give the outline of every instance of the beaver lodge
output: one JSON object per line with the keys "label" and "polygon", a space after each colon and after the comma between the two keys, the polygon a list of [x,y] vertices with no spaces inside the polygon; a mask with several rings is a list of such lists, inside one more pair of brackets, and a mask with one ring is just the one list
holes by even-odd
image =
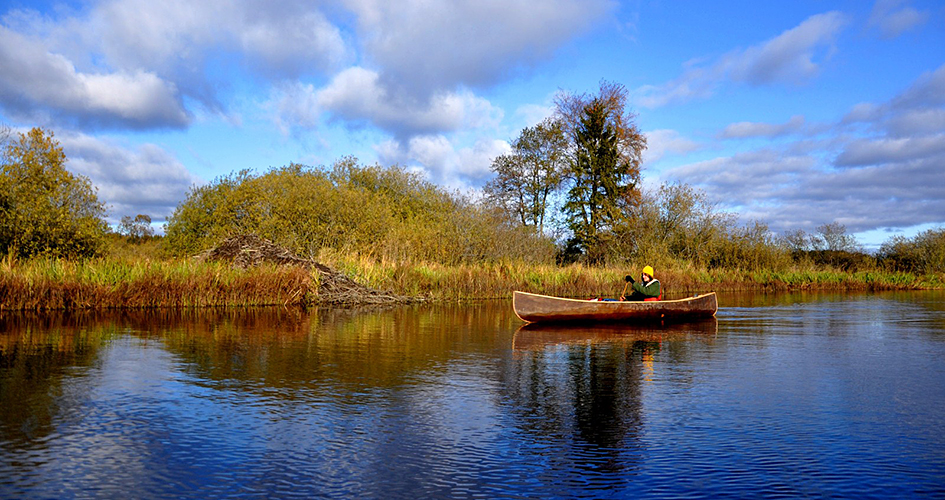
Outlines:
{"label": "beaver lodge", "polygon": [[342,273],[310,259],[305,259],[294,254],[287,249],[256,235],[248,234],[228,238],[215,247],[196,256],[197,259],[229,262],[236,267],[247,268],[267,264],[297,266],[319,273],[318,303],[336,305],[366,305],[416,302],[423,299],[398,295],[368,287],[353,280]]}

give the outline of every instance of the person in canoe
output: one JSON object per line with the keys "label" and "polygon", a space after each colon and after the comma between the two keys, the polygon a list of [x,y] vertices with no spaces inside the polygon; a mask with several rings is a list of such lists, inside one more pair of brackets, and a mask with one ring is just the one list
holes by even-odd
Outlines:
{"label": "person in canoe", "polygon": [[652,267],[648,265],[642,269],[640,282],[636,282],[631,275],[626,275],[625,280],[632,288],[632,292],[628,297],[626,294],[626,285],[623,293],[620,298],[621,301],[649,301],[662,299],[662,290],[660,282],[653,276],[654,272]]}

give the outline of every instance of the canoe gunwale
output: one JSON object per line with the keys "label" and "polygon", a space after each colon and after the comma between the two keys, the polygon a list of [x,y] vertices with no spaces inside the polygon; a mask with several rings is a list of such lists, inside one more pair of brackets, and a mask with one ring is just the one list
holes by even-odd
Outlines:
{"label": "canoe gunwale", "polygon": [[659,322],[714,317],[717,310],[717,300],[715,292],[711,292],[681,299],[637,302],[623,301],[603,301],[557,297],[518,291],[513,292],[513,310],[520,319],[527,322],[645,322],[654,321]]}

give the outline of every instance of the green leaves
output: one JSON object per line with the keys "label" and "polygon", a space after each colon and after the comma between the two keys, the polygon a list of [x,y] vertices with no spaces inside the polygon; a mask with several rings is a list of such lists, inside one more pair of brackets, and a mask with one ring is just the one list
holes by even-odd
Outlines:
{"label": "green leaves", "polygon": [[582,250],[590,262],[601,262],[605,255],[608,240],[612,239],[615,229],[627,222],[627,207],[636,183],[636,171],[630,163],[624,160],[619,151],[617,132],[610,120],[610,111],[602,99],[596,98],[586,105],[578,127],[574,129],[575,152],[570,165],[569,174],[571,185],[564,208],[573,235],[571,245]]}
{"label": "green leaves", "polygon": [[449,192],[400,167],[360,166],[354,158],[340,159],[331,169],[321,169],[294,164],[256,175],[246,172],[216,180],[209,185],[194,189],[177,209],[167,224],[165,241],[173,254],[190,255],[211,247],[227,236],[243,233],[255,233],[304,256],[317,257],[320,252],[362,256],[372,259],[399,262],[431,261],[447,264],[533,255],[551,244],[542,245],[534,235],[524,235],[505,224],[485,207]]}
{"label": "green leaves", "polygon": [[66,156],[51,132],[38,128],[34,128],[6,146],[3,153],[3,163],[0,169],[0,252],[20,257],[43,256],[83,257],[95,255],[101,251],[107,229],[104,219],[105,205],[98,200],[95,190],[87,178],[70,173],[65,168]]}

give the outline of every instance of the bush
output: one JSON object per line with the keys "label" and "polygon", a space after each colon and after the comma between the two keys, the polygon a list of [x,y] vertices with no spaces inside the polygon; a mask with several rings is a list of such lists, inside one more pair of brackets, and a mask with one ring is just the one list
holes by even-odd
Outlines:
{"label": "bush", "polygon": [[195,254],[214,245],[228,236],[247,233],[257,234],[302,255],[314,257],[323,251],[359,255],[374,259],[398,262],[432,261],[447,264],[485,260],[520,259],[548,261],[553,251],[553,243],[530,230],[519,229],[503,222],[501,216],[463,197],[450,193],[399,167],[359,166],[354,158],[343,158],[328,171],[295,164],[271,170],[260,176],[244,171],[221,178],[206,186],[194,188],[168,221],[165,242],[171,252],[180,255]]}
{"label": "bush", "polygon": [[87,178],[72,174],[65,169],[66,155],[51,133],[37,127],[24,134],[20,134],[19,139],[6,145],[0,170],[0,252],[18,257],[46,256],[51,257],[87,257],[100,253],[108,230],[104,217],[106,208],[97,198],[96,192]]}
{"label": "bush", "polygon": [[716,206],[708,201],[704,193],[684,184],[665,184],[655,191],[643,193],[640,203],[635,209],[631,222],[616,241],[611,254],[622,256],[628,261],[644,262],[663,267],[678,262],[687,262],[698,267],[753,270],[764,269],[782,269],[790,263],[789,253],[774,239],[766,225],[758,221],[741,227],[733,214],[717,211]]}
{"label": "bush", "polygon": [[925,231],[910,239],[900,236],[893,237],[881,246],[878,255],[879,259],[886,267],[901,271],[930,274],[935,273],[945,273],[945,229],[939,228]]}

